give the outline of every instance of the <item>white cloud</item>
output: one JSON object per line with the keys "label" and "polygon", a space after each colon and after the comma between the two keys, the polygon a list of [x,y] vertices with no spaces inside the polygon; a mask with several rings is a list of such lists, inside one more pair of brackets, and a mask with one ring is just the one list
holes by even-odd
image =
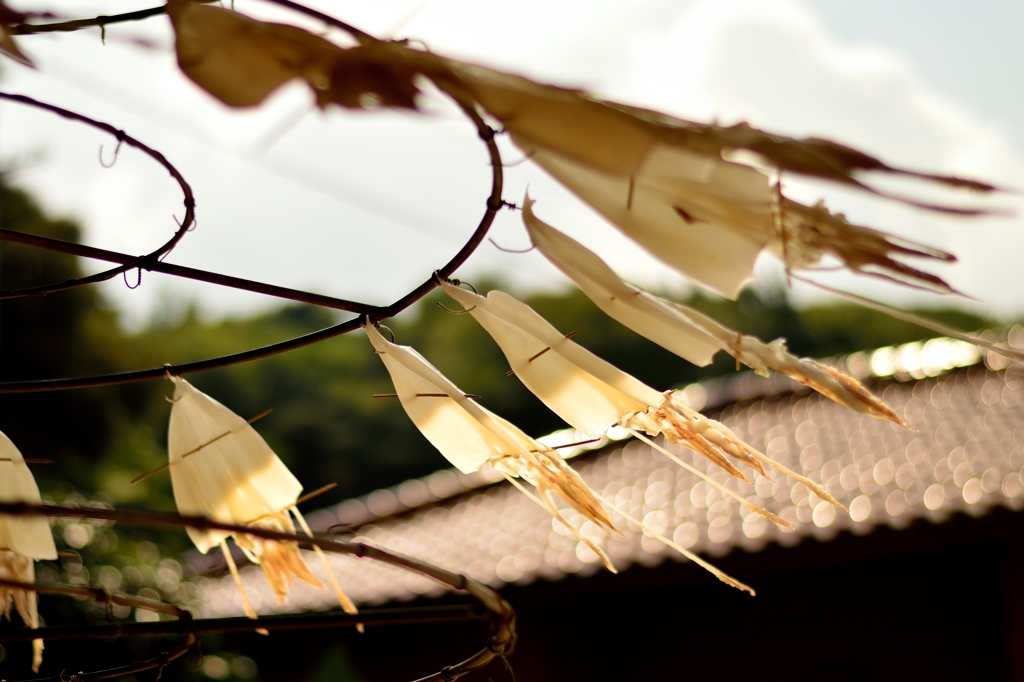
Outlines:
{"label": "white cloud", "polygon": [[[916,169],[978,177],[1011,186],[1024,186],[1024,162],[1005,131],[987,122],[967,107],[931,91],[919,78],[908,59],[890,47],[842,43],[804,6],[792,0],[719,0],[701,3],[683,14],[665,31],[635,39],[634,97],[644,103],[699,120],[716,119],[726,124],[744,120],[763,128],[796,136],[823,136],[858,147],[890,163]],[[790,179],[787,184],[796,197],[811,201],[825,194],[833,206],[859,221],[954,251],[964,262],[944,273],[960,288],[976,295],[1003,313],[1024,308],[1024,294],[1017,294],[1014,259],[1024,245],[1018,221],[990,219],[972,222],[933,215],[855,194]],[[872,178],[877,184],[925,198],[957,201],[964,195],[935,191],[919,183],[894,183]],[[841,283],[904,302],[929,300],[899,291],[860,283],[848,278]],[[1008,196],[1000,205],[1011,206],[1017,202]]]}

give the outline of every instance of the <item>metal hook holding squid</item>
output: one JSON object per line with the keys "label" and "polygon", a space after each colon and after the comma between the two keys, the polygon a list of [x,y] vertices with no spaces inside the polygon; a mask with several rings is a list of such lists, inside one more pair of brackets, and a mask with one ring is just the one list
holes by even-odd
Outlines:
{"label": "metal hook holding squid", "polygon": [[[464,282],[458,279],[446,278],[441,275],[439,271],[434,271],[434,275],[439,283],[448,283],[458,287],[466,286],[474,293],[479,295],[479,292],[474,285],[468,282]],[[476,305],[466,310],[458,311],[450,309],[439,302],[435,302],[437,306],[446,312],[453,315],[462,315],[470,312],[476,308]]]}
{"label": "metal hook holding squid", "polygon": [[387,326],[382,324],[378,321],[373,319],[370,315],[363,315],[366,321],[366,325],[373,326],[374,328],[387,330],[391,338],[391,342],[395,343],[396,338],[394,332]]}

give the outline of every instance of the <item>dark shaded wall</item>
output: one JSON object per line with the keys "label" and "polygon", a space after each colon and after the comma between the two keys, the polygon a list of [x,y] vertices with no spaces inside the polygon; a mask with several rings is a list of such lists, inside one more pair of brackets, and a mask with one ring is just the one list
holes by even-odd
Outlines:
{"label": "dark shaded wall", "polygon": [[[922,521],[900,531],[883,528],[864,538],[845,534],[825,544],[810,540],[787,550],[775,545],[755,554],[736,552],[714,563],[757,588],[756,598],[730,589],[691,564],[668,561],[654,569],[633,568],[617,576],[606,574],[501,590],[518,612],[520,639],[511,662],[519,682],[658,680],[772,681],[791,680],[827,682],[918,680],[1024,680],[1024,514],[998,510],[978,520],[960,516],[937,526]],[[403,637],[399,658],[369,640],[351,639],[350,655],[363,680],[408,680],[427,673],[460,633],[450,627],[417,629],[413,643]],[[497,664],[469,680],[512,680]]]}
{"label": "dark shaded wall", "polygon": [[[714,562],[721,568],[758,589],[756,598],[727,587],[693,564],[670,561],[651,569],[634,567],[616,576],[605,573],[500,590],[517,611],[520,638],[510,662],[518,682],[670,680],[851,682],[997,680],[1024,682],[1024,513],[998,509],[979,519],[957,516],[939,526],[920,521],[899,532],[884,527],[862,538],[845,533],[824,544],[809,539],[790,549],[773,546],[754,554],[735,552]],[[469,623],[373,628],[363,635],[348,631],[318,631],[204,638],[204,649],[222,655],[243,654],[256,660],[261,681],[405,682],[423,677],[476,652],[487,640],[486,624]],[[73,660],[86,669],[155,654],[169,647],[169,640],[99,641],[91,642],[53,642],[47,646],[47,661]],[[472,682],[503,682],[514,678],[500,663],[462,679]],[[164,671],[163,680],[205,680],[202,672],[181,661]],[[10,644],[7,661],[23,661],[28,655],[28,644]],[[451,597],[419,604],[465,601]]]}

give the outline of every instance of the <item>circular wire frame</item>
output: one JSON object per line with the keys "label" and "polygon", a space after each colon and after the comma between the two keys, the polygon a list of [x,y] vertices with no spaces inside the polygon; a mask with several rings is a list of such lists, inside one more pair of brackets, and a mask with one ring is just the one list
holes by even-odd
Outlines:
{"label": "circular wire frame", "polygon": [[[360,327],[360,317],[315,332],[274,344],[229,355],[193,362],[122,373],[75,378],[33,380],[0,383],[0,394],[39,392],[121,384],[160,378],[168,371],[178,376],[253,361],[303,347],[356,330]],[[492,183],[484,214],[469,239],[453,258],[417,287],[389,306],[366,306],[372,318],[379,321],[395,316],[417,302],[439,285],[437,277],[449,278],[483,242],[496,215],[506,205],[502,199],[503,175],[500,152],[494,138],[496,133],[483,119],[472,102],[464,101],[452,93],[447,92],[474,124],[489,153],[492,176]],[[100,274],[108,278],[136,267],[126,265]],[[102,129],[117,132],[114,127],[93,121]],[[184,226],[172,240],[176,244],[185,231]],[[101,281],[98,274],[78,281]],[[45,108],[61,112],[65,110],[31,101]],[[70,112],[65,112],[77,120],[86,118]],[[191,208],[186,218],[192,219]],[[185,220],[183,226],[190,224]]]}
{"label": "circular wire frame", "polygon": [[[59,594],[80,599],[87,598],[99,604],[124,606],[163,614],[177,619],[175,634],[183,635],[185,639],[181,644],[152,658],[133,662],[119,667],[93,672],[80,672],[65,676],[63,670],[59,675],[40,678],[33,678],[33,682],[68,682],[72,680],[79,682],[108,680],[153,669],[163,670],[169,664],[185,655],[199,644],[198,634],[193,626],[192,612],[169,603],[137,597],[113,593],[103,588],[95,587],[40,583],[28,583],[0,578],[0,587],[10,590],[22,590],[45,594]],[[44,638],[46,628],[17,633],[34,638]],[[6,641],[16,641],[26,637],[11,637],[11,633],[5,632],[1,640]]]}
{"label": "circular wire frame", "polygon": [[[97,509],[69,509],[54,505],[15,504],[0,504],[0,513],[106,519],[144,527],[188,527],[241,533],[266,539],[315,545],[326,551],[376,560],[420,573],[477,599],[491,616],[491,634],[484,649],[462,662],[445,668],[416,682],[452,680],[484,667],[496,658],[504,659],[513,650],[515,639],[515,613],[496,591],[463,575],[361,543],[338,542],[221,523],[202,518],[190,518],[152,512]],[[276,344],[231,355],[197,362],[113,375],[0,384],[0,393],[40,391],[124,383],[162,377],[167,371],[179,375],[251,361],[315,343],[352,331],[361,325],[357,318],[332,327]],[[463,100],[439,84],[454,100],[476,127],[479,135],[487,147],[492,168],[492,185],[484,214],[470,238],[448,263],[435,273],[443,278],[449,277],[481,244],[497,213],[505,204],[502,198],[503,176],[500,152],[494,140],[495,132],[480,116],[474,103]],[[92,125],[145,152],[162,163],[181,185],[186,195],[186,215],[174,237],[159,250],[146,257],[151,264],[171,250],[194,223],[194,199],[186,182],[162,155],[107,124],[23,96],[3,94],[5,99],[39,107],[65,117]],[[164,8],[154,8],[115,17],[100,17],[44,26],[21,25],[13,28],[14,34],[77,30],[91,25],[103,27],[116,21],[132,21],[163,13]],[[75,675],[76,679],[102,679],[165,666],[168,662],[185,654],[194,644],[195,634],[190,632],[184,644],[156,658],[112,671]],[[137,267],[145,269],[144,262],[120,266],[96,275],[46,287],[7,293],[8,297],[45,294],[108,279]],[[395,315],[412,305],[439,285],[436,278],[432,276],[403,297],[384,308],[372,307],[372,319],[379,321]],[[287,0],[268,0],[318,19],[331,26],[347,31],[361,42],[373,42],[375,38],[343,22]]]}
{"label": "circular wire frame", "polygon": [[[185,214],[178,228],[169,240],[152,252],[140,258],[141,262],[154,262],[160,260],[173,250],[195,222],[195,200],[192,189],[177,168],[170,163],[163,154],[117,128],[107,123],[96,120],[75,112],[22,95],[0,92],[0,99],[45,110],[67,119],[85,124],[114,136],[118,142],[117,150],[124,144],[139,150],[163,166],[179,185],[184,196]],[[68,280],[64,282],[16,290],[0,290],[0,300],[45,295],[111,279],[130,270],[134,267],[123,265],[90,276]],[[107,167],[101,156],[100,163]]]}

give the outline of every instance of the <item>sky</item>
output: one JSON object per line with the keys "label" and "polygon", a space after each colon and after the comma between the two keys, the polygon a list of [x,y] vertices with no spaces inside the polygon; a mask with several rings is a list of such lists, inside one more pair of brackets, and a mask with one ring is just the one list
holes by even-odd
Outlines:
{"label": "sky", "polygon": [[[950,0],[761,0],[519,0],[515,3],[456,0],[319,0],[314,6],[379,36],[411,38],[440,53],[700,121],[743,122],[791,136],[821,135],[862,149],[896,166],[969,176],[1024,190],[1024,5],[1003,0],[980,0],[967,6]],[[19,45],[36,60],[36,71],[5,60],[0,86],[113,124],[163,152],[193,186],[199,223],[166,261],[372,303],[387,304],[418,284],[456,252],[478,222],[490,184],[486,153],[471,126],[436,94],[426,97],[426,113],[316,111],[304,85],[287,85],[258,110],[229,111],[176,70],[169,21],[162,17],[107,28],[104,45],[98,31],[21,37]],[[180,192],[161,167],[125,148],[109,170],[98,163],[112,158],[114,143],[97,132],[15,104],[0,102],[0,162],[53,213],[82,220],[89,245],[142,254],[168,239],[182,213]],[[958,305],[1006,318],[1024,313],[1019,261],[1024,253],[1024,225],[1019,217],[971,219],[945,217],[819,183],[787,179],[787,193],[807,203],[822,199],[852,220],[954,252],[961,262],[930,268],[974,300],[921,294],[849,275],[821,275],[822,281],[897,305]],[[518,202],[528,187],[538,216],[593,248],[629,281],[683,296],[690,288],[684,278],[662,266],[527,161],[506,169],[506,199]],[[209,318],[255,313],[279,302],[255,295],[148,273],[137,290],[116,279],[100,287],[130,327],[173,317],[191,303]],[[537,253],[509,254],[488,243],[456,275],[467,280],[495,273],[517,291],[565,288],[566,280]],[[50,4],[11,2],[16,9],[51,9],[68,18],[112,14],[148,6],[138,1],[59,0]],[[517,213],[502,212],[490,236],[505,249],[521,249],[529,244]],[[322,27],[256,0],[236,0],[235,9],[257,17],[295,23],[321,32]],[[776,285],[784,279],[778,264],[762,256],[755,286]],[[898,189],[923,197],[956,201],[965,197],[901,183]],[[1021,197],[1009,192],[985,204],[1021,213]],[[793,298],[803,304],[819,301],[821,294],[797,284]],[[506,163],[522,160],[522,153],[503,142]]]}

